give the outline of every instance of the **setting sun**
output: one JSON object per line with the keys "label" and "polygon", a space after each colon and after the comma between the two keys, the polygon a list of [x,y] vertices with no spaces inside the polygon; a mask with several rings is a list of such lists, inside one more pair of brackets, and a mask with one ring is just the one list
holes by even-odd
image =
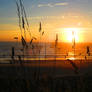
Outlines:
{"label": "setting sun", "polygon": [[[72,42],[72,41],[75,37],[75,41],[78,42],[79,42],[79,29],[77,28],[66,28],[64,29],[66,34],[66,39],[68,42]],[[73,35],[73,33],[74,33],[74,34]]]}

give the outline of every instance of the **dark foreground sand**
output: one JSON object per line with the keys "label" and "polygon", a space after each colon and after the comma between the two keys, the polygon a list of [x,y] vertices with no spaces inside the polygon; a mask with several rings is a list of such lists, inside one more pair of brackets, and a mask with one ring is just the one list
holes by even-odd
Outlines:
{"label": "dark foreground sand", "polygon": [[85,60],[87,61],[81,60],[76,60],[72,61],[68,60],[48,60],[50,61],[42,60],[28,61],[30,60],[22,62],[17,61],[11,62],[14,64],[0,64],[0,92],[92,92],[92,65],[91,60]]}
{"label": "dark foreground sand", "polygon": [[35,73],[39,73],[40,75],[45,74],[52,76],[66,76],[78,74],[78,75],[82,75],[89,74],[91,75],[92,71],[92,64],[91,60],[85,60],[87,61],[83,60],[39,60],[41,61],[37,60],[29,60],[25,61],[21,61],[23,62],[17,61],[12,61],[12,64],[0,64],[0,77],[14,77],[20,75],[22,75],[23,76],[25,72],[25,75],[29,75],[27,77],[29,78],[33,76],[34,76]]}

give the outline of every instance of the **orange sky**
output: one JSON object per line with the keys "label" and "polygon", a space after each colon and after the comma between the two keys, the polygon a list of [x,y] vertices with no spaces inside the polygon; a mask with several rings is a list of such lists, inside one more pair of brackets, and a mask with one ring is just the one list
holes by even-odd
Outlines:
{"label": "orange sky", "polygon": [[[42,41],[46,41],[44,40],[50,41],[48,40],[53,41],[54,41],[57,33],[59,37],[59,41],[62,41],[69,42],[69,39],[73,38],[71,36],[71,31],[72,31],[76,30],[77,34],[77,36],[76,34],[78,41],[76,42],[82,42],[90,40],[90,41],[92,40],[91,37],[92,32],[91,31],[92,28],[90,27],[92,26],[90,22],[89,24],[89,21],[83,17],[79,16],[74,16],[70,15],[68,16],[53,16],[51,17],[50,15],[50,19],[46,19],[43,21],[44,20],[39,19],[39,21],[41,20],[42,22],[42,31],[46,32],[45,33],[43,37],[42,36]],[[13,38],[17,36],[19,37],[19,41],[20,39],[20,30],[18,26],[18,24],[16,21],[16,25],[12,24],[1,24],[0,27],[0,41],[14,41],[14,39]],[[29,18],[29,21],[34,21],[33,22],[31,25],[30,28],[32,35],[33,36],[37,38],[39,41],[40,35],[40,34],[38,30],[39,28],[39,22],[36,23],[37,22],[34,22],[35,21],[31,19],[31,20]],[[27,40],[30,40],[30,38],[27,32]]]}
{"label": "orange sky", "polygon": [[[39,27],[39,23],[41,20],[42,26],[42,31],[46,32],[45,33],[42,38],[42,41],[55,41],[56,34],[58,34],[59,41],[66,42],[71,42],[72,38],[72,34],[71,33],[72,31],[76,31],[76,42],[91,42],[92,40],[91,33],[92,35],[92,12],[89,10],[92,8],[88,7],[86,8],[88,9],[87,11],[84,5],[85,5],[89,6],[91,1],[89,2],[84,1],[86,0],[72,0],[65,2],[56,2],[56,0],[53,0],[53,2],[51,2],[48,0],[44,3],[46,4],[41,3],[44,1],[42,1],[37,4],[30,5],[32,1],[26,0],[26,2],[24,2],[25,7],[27,11],[27,17],[30,25],[30,29],[32,36],[37,38],[37,40],[38,42],[40,38]],[[9,4],[7,1],[7,6],[4,1],[5,0],[1,0],[2,4],[0,7],[1,7],[1,9],[0,11],[2,12],[0,16],[0,22],[1,20],[0,27],[0,41],[15,41],[14,38],[14,37],[18,36],[20,42],[20,30],[18,26],[18,17],[16,11],[17,11],[15,2],[12,2],[12,0]],[[31,40],[30,39],[30,38],[27,32],[27,41]],[[31,10],[31,14],[30,12],[29,10]],[[69,29],[71,30],[66,30]]]}

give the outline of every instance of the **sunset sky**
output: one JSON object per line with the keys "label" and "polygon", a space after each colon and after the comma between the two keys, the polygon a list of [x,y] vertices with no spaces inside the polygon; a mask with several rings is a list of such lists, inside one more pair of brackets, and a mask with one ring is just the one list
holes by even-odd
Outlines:
{"label": "sunset sky", "polygon": [[[55,36],[57,33],[59,37],[59,41],[67,42],[71,42],[72,34],[71,36],[72,31],[75,31],[76,36],[75,38],[77,42],[88,42],[92,41],[92,36],[91,38],[92,32],[92,0],[23,0],[27,15],[30,26],[30,29],[32,33],[32,35],[38,38],[39,38],[39,30],[38,32],[39,27],[39,23],[41,20],[42,24],[42,29],[43,29],[45,33],[43,37],[43,41],[45,40],[49,41],[53,41],[55,40]],[[14,0],[0,0],[0,41],[14,41],[13,37],[14,38],[16,36],[20,37],[20,31],[18,25],[18,20],[16,4]]]}

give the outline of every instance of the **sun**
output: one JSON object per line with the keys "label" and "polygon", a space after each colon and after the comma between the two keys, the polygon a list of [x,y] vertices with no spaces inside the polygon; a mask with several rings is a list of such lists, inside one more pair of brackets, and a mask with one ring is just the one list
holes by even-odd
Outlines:
{"label": "sun", "polygon": [[64,28],[66,35],[66,39],[68,42],[72,42],[74,38],[77,43],[79,41],[79,37],[78,32],[79,34],[79,29],[77,28]]}

